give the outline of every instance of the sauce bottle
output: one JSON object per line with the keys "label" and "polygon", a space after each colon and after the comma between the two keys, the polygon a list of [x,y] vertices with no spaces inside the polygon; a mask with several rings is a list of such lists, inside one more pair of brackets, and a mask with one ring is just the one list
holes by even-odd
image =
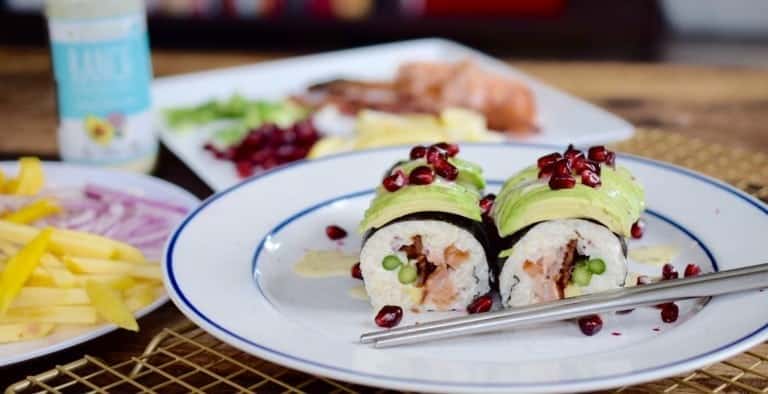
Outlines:
{"label": "sauce bottle", "polygon": [[143,0],[47,0],[46,6],[54,75],[57,88],[57,101],[59,118],[58,137],[60,155],[64,161],[113,167],[142,172],[150,172],[155,165],[158,149],[158,137],[152,121],[150,88],[152,72],[146,23],[146,12]]}

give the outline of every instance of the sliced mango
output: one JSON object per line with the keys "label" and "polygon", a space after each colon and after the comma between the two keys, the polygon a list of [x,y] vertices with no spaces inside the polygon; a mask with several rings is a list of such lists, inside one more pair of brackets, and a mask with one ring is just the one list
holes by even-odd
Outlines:
{"label": "sliced mango", "polygon": [[3,219],[13,223],[26,224],[33,223],[45,217],[62,212],[61,211],[61,207],[52,199],[40,199],[22,207],[18,210],[7,214],[3,216]]}
{"label": "sliced mango", "polygon": [[154,280],[158,281],[162,280],[162,271],[159,264],[138,264],[122,261],[108,260],[67,256],[62,259],[64,263],[73,273],[88,274],[100,274],[127,275],[138,278]]}
{"label": "sliced mango", "polygon": [[54,306],[32,307],[12,308],[8,309],[5,315],[0,318],[0,324],[13,323],[50,323],[73,324],[93,324],[99,321],[96,311],[93,306],[78,305],[73,306]]}
{"label": "sliced mango", "polygon": [[20,169],[17,178],[13,181],[9,182],[7,191],[12,194],[19,195],[28,195],[26,196],[36,195],[43,187],[45,182],[45,178],[41,161],[35,157],[22,157],[19,161]]}
{"label": "sliced mango", "polygon": [[[111,258],[117,253],[112,242],[101,242],[101,240],[106,240],[106,238],[95,236],[91,238],[77,236],[77,234],[91,235],[89,234],[75,231],[54,229],[51,236],[50,247],[50,251],[55,254],[100,258],[107,259]],[[30,241],[42,231],[35,227],[23,224],[14,223],[4,220],[0,220],[0,239],[8,241],[17,244],[25,244]]]}
{"label": "sliced mango", "polygon": [[44,229],[30,242],[26,245],[16,254],[7,261],[5,268],[0,276],[0,317],[5,313],[23,286],[31,276],[39,264],[42,256],[45,253],[51,238],[52,229]]}
{"label": "sliced mango", "polygon": [[91,303],[85,290],[81,288],[69,288],[65,289],[50,287],[23,287],[12,304],[10,308],[29,307],[35,307],[57,305],[87,305]]}
{"label": "sliced mango", "polygon": [[151,304],[156,299],[157,299],[161,291],[162,287],[159,285],[148,283],[140,283],[131,288],[124,291],[124,293],[126,300],[126,304],[130,310],[135,311],[143,308]]}
{"label": "sliced mango", "polygon": [[71,240],[78,240],[87,244],[96,245],[100,245],[106,248],[111,248],[113,251],[112,255],[106,257],[90,256],[72,254],[72,255],[85,257],[110,258],[136,263],[142,263],[146,262],[146,258],[140,250],[128,244],[105,237],[85,232],[70,230],[65,230],[61,229],[56,232],[61,234],[61,236]]}
{"label": "sliced mango", "polygon": [[74,277],[76,287],[85,287],[85,284],[90,280],[96,281],[102,283],[120,291],[128,289],[135,285],[136,281],[128,275],[104,274],[75,274]]}
{"label": "sliced mango", "polygon": [[128,306],[124,302],[119,292],[107,285],[96,281],[88,281],[86,284],[86,290],[93,306],[100,316],[122,328],[133,331],[139,331],[139,326]]}

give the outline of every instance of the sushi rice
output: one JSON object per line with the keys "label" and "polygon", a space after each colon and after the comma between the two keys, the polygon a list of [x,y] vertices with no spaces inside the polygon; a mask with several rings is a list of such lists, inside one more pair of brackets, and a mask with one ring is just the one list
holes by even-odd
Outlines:
{"label": "sushi rice", "polygon": [[[627,270],[627,263],[624,246],[620,238],[603,225],[581,219],[562,219],[543,222],[533,226],[515,242],[511,249],[501,255],[509,255],[502,264],[499,276],[499,290],[503,306],[508,307],[523,306],[565,297],[572,295],[589,294],[617,288],[624,286]],[[605,264],[605,273],[592,275],[588,285],[581,286],[571,283],[568,289],[558,288],[555,278],[561,269],[568,250],[568,244],[575,240],[575,251],[577,256],[602,259]],[[536,270],[528,269],[535,264]]]}
{"label": "sushi rice", "polygon": [[[488,263],[483,245],[471,232],[455,224],[439,220],[405,220],[391,223],[373,232],[364,243],[360,257],[361,268],[367,293],[375,310],[387,305],[396,305],[413,312],[463,310],[477,297],[490,291]],[[386,256],[395,255],[404,263],[408,261],[406,253],[400,250],[401,246],[410,244],[417,235],[421,237],[424,253],[428,261],[438,266],[421,287],[416,283],[404,284],[398,280],[398,271],[384,269],[382,262]],[[451,251],[459,253],[460,258],[450,257]]]}

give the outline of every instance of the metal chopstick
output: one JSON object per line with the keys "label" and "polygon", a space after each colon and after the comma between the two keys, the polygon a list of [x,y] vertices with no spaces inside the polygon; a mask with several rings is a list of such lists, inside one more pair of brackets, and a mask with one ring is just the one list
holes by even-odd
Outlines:
{"label": "metal chopstick", "polygon": [[621,310],[679,300],[712,296],[742,291],[759,289],[768,287],[768,263],[693,277],[667,281],[642,286],[625,288],[551,302],[500,311],[471,315],[363,334],[360,338],[360,343],[373,343],[375,347],[388,347],[459,336],[500,330],[529,324],[575,318],[596,313]]}

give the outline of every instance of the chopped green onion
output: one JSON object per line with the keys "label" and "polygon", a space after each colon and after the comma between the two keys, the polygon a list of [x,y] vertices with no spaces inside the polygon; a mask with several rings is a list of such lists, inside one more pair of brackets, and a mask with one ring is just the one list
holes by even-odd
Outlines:
{"label": "chopped green onion", "polygon": [[572,274],[572,282],[577,285],[583,287],[589,285],[591,279],[592,273],[588,268],[587,264],[583,263],[578,263],[574,268]]}
{"label": "chopped green onion", "polygon": [[163,110],[168,125],[176,130],[189,129],[216,121],[226,121],[230,123],[222,129],[214,132],[214,139],[218,143],[225,145],[236,144],[249,130],[257,128],[266,123],[275,123],[283,129],[308,116],[308,109],[289,100],[275,101],[251,100],[235,93],[230,98],[221,100],[211,100],[196,106],[169,108]]}
{"label": "chopped green onion", "polygon": [[383,268],[390,271],[399,268],[402,264],[401,260],[396,256],[394,255],[389,255],[385,257],[384,257],[382,261],[382,264]]}
{"label": "chopped green onion", "polygon": [[586,263],[589,270],[591,273],[599,275],[604,273],[606,269],[606,266],[605,261],[599,258],[594,258],[596,259],[591,259]]}
{"label": "chopped green onion", "polygon": [[410,265],[403,265],[400,269],[398,276],[398,280],[403,284],[409,284],[415,282],[418,276],[417,270],[414,266]]}

